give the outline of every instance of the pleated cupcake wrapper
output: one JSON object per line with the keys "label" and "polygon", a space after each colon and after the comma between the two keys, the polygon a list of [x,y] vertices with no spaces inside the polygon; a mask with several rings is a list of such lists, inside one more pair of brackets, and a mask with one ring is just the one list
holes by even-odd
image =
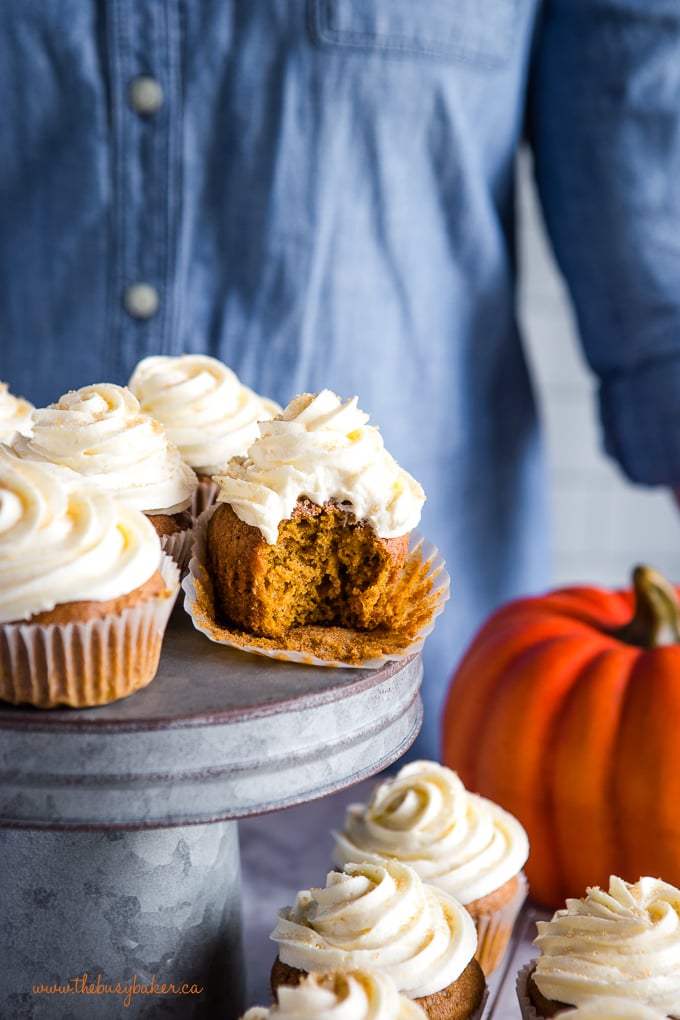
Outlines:
{"label": "pleated cupcake wrapper", "polygon": [[127,696],[150,682],[157,671],[163,637],[179,588],[179,570],[173,559],[163,553],[160,569],[167,591],[108,617],[81,622],[46,624],[15,623],[0,625],[0,699],[15,704],[27,703],[42,708],[65,706],[80,708],[105,704]]}
{"label": "pleated cupcake wrapper", "polygon": [[186,573],[192,553],[194,538],[193,528],[189,528],[172,534],[161,536],[161,547],[164,552],[174,560],[178,567],[180,572],[180,577]]}
{"label": "pleated cupcake wrapper", "polygon": [[207,524],[219,504],[213,504],[204,510],[193,526],[193,553],[182,586],[185,593],[184,607],[191,618],[196,629],[205,634],[211,641],[246,652],[284,661],[327,667],[378,668],[388,661],[404,659],[422,650],[426,637],[433,630],[436,618],[440,615],[450,594],[450,579],[444,565],[444,560],[434,545],[415,532],[411,534],[408,556],[420,556],[427,565],[428,576],[431,580],[434,604],[428,620],[420,629],[414,640],[404,649],[394,653],[352,662],[347,662],[333,658],[322,658],[310,652],[280,647],[262,646],[254,636],[251,644],[240,631],[237,638],[232,637],[228,629],[216,621],[214,603],[207,607],[201,593],[205,595],[206,585],[212,589],[208,572]]}
{"label": "pleated cupcake wrapper", "polygon": [[215,503],[217,495],[219,491],[219,485],[213,481],[200,478],[194,493],[190,509],[193,517],[196,519],[207,509]]}
{"label": "pleated cupcake wrapper", "polygon": [[481,1020],[486,1006],[489,995],[489,989],[486,985],[482,999],[476,1010],[470,1014],[469,1020]]}
{"label": "pleated cupcake wrapper", "polygon": [[487,978],[499,967],[506,953],[517,919],[528,894],[528,882],[522,871],[518,876],[519,888],[515,896],[504,905],[487,914],[473,915],[477,930],[478,944],[475,955]]}
{"label": "pleated cupcake wrapper", "polygon": [[536,962],[532,960],[526,964],[518,971],[516,979],[516,992],[523,1020],[544,1020],[538,1013],[529,996],[528,989],[528,983],[530,975],[533,970]]}

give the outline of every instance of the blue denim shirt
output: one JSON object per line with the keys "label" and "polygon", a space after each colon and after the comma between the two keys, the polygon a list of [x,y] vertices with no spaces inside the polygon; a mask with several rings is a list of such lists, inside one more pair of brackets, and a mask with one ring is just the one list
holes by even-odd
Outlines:
{"label": "blue denim shirt", "polygon": [[[425,723],[417,752],[437,756],[440,704],[456,659],[482,618],[503,600],[549,583],[543,472],[535,406],[515,319],[514,183],[516,151],[524,133],[533,148],[539,189],[552,241],[572,294],[587,358],[599,378],[604,443],[632,478],[649,484],[680,483],[680,11],[677,0],[208,0],[5,0],[0,9],[0,378],[40,405],[90,381],[126,382],[137,360],[148,354],[208,351],[228,363],[244,382],[284,404],[298,392],[329,387],[343,396],[357,395],[395,457],[422,482],[428,497],[421,528],[447,558],[453,595],[425,649]],[[150,101],[136,98],[140,75],[157,84]]]}

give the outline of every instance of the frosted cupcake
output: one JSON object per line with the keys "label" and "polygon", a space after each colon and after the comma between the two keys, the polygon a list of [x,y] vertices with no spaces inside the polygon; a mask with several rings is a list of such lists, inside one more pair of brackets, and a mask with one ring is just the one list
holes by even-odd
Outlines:
{"label": "frosted cupcake", "polygon": [[589,888],[583,898],[566,900],[566,907],[555,912],[551,921],[537,921],[538,934],[534,942],[539,951],[537,958],[520,971],[517,981],[518,996],[524,1020],[539,1020],[556,1015],[570,1006],[593,1009],[595,1004],[613,999],[632,1006],[654,1009],[663,1017],[680,1018],[680,890],[658,879],[645,876],[633,885],[617,877],[611,877],[608,891],[595,887]]}
{"label": "frosted cupcake", "polygon": [[299,983],[306,974],[338,970],[374,970],[392,977],[399,991],[418,1003],[430,1020],[466,1020],[480,1016],[487,993],[484,975],[474,956],[477,935],[471,917],[457,901],[434,887],[424,885],[414,870],[393,860],[379,865],[367,862],[346,865],[342,871],[328,873],[326,887],[300,891],[292,907],[280,910],[278,923],[271,936],[278,946],[278,956],[272,969],[272,989]]}
{"label": "frosted cupcake", "polygon": [[448,579],[440,556],[415,533],[425,496],[421,487],[385,450],[378,428],[367,425],[368,416],[357,408],[357,398],[344,401],[328,391],[297,396],[276,419],[259,423],[259,434],[244,457],[231,458],[227,471],[214,477],[220,487],[216,504],[203,515],[196,545],[196,591],[186,600],[196,624],[215,640],[275,655],[288,651],[300,661],[374,665],[418,651],[448,595]]}
{"label": "frosted cupcake", "polygon": [[341,1020],[427,1020],[426,1015],[418,1004],[399,993],[392,979],[385,974],[366,971],[332,971],[325,974],[308,975],[295,987],[280,986],[277,990],[277,1003],[269,1008],[253,1007],[246,1012],[242,1020]]}
{"label": "frosted cupcake", "polygon": [[374,787],[368,804],[353,804],[348,807],[342,831],[334,832],[333,860],[340,867],[350,861],[396,859],[413,867],[423,881],[439,888],[462,903],[474,919],[478,933],[477,958],[488,977],[502,960],[518,913],[526,897],[527,885],[522,869],[529,852],[528,838],[521,824],[510,814],[489,800],[467,791],[455,772],[432,761],[414,761]]}
{"label": "frosted cupcake", "polygon": [[197,480],[191,468],[183,462],[177,449],[167,438],[161,424],[141,412],[138,400],[127,388],[102,382],[64,394],[57,402],[33,412],[31,436],[17,436],[12,445],[14,452],[23,459],[48,462],[68,467],[85,478],[94,487],[111,493],[128,506],[146,514],[162,539],[163,547],[183,566],[188,559],[191,547],[190,534],[192,519],[189,509]]}
{"label": "frosted cupcake", "polygon": [[231,457],[243,455],[259,433],[257,423],[274,417],[281,409],[277,403],[261,396],[242,384],[234,372],[216,358],[199,354],[185,354],[180,356],[151,356],[140,361],[129,381],[129,387],[138,399],[142,410],[162,424],[169,439],[179,450],[183,460],[193,468],[199,479],[193,508],[196,515],[213,501],[218,489],[211,477],[225,469]]}
{"label": "frosted cupcake", "polygon": [[161,552],[159,537],[145,516],[83,483],[83,479],[63,467],[20,460],[5,448],[0,448],[0,699],[14,703],[27,703],[43,708],[65,705],[76,707],[99,705],[121,698],[148,684],[156,673],[164,631],[179,587],[177,566]]}
{"label": "frosted cupcake", "polygon": [[29,401],[11,394],[6,383],[0,381],[0,443],[10,443],[17,433],[28,434],[30,431],[33,406]]}

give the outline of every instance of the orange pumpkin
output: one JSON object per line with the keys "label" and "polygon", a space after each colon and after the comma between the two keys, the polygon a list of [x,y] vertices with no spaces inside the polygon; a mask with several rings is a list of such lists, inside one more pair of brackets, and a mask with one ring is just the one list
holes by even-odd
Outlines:
{"label": "orange pumpkin", "polygon": [[650,568],[638,566],[633,575],[633,590],[616,592],[590,587],[568,588],[508,603],[489,618],[470,646],[452,680],[444,709],[442,762],[457,771],[467,788],[494,800],[515,815],[527,829],[532,850],[526,868],[533,898],[552,907],[562,906],[567,896],[581,896],[589,885],[607,885],[611,873],[633,882],[643,875],[653,875],[680,886],[680,615],[677,590]]}

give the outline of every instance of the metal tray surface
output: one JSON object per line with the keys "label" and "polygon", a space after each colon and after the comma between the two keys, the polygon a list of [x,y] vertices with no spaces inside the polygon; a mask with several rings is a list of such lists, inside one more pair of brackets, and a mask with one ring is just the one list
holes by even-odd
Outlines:
{"label": "metal tray surface", "polygon": [[87,710],[42,710],[0,703],[0,825],[57,828],[141,828],[236,819],[293,805],[342,789],[396,761],[414,741],[423,719],[419,691],[423,669],[418,655],[371,670],[327,668],[278,662],[216,645],[195,630],[181,606],[174,610],[165,638],[158,674],[148,687],[119,702]]}

